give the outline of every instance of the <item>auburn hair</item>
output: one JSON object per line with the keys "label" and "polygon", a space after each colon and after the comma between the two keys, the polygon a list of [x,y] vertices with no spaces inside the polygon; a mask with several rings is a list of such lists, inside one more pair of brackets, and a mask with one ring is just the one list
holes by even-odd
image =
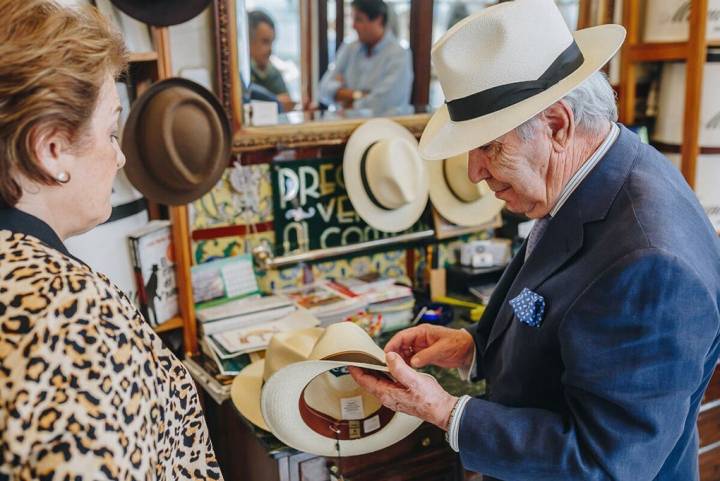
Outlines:
{"label": "auburn hair", "polygon": [[64,7],[52,0],[0,0],[0,206],[14,206],[23,194],[17,176],[22,176],[37,183],[49,185],[59,185],[57,181],[43,168],[33,149],[34,138],[42,132],[59,132],[73,146],[80,146],[83,135],[96,106],[101,88],[108,75],[115,78],[125,70],[127,63],[127,51],[120,32],[93,7]]}

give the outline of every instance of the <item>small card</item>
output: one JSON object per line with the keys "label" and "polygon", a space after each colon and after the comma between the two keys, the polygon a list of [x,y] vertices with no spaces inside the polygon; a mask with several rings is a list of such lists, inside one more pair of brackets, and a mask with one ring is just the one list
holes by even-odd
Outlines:
{"label": "small card", "polygon": [[360,420],[364,418],[364,413],[362,396],[357,396],[349,398],[341,398],[341,415],[343,420]]}
{"label": "small card", "polygon": [[367,419],[363,423],[363,432],[366,434],[374,431],[380,428],[380,419],[378,414]]}
{"label": "small card", "polygon": [[251,114],[250,123],[255,126],[259,126],[276,125],[278,122],[278,105],[276,102],[252,100],[250,103]]}
{"label": "small card", "polygon": [[226,265],[221,268],[221,273],[224,283],[227,297],[233,297],[254,292],[258,289],[256,280],[253,268],[252,261],[249,260],[245,262],[239,262]]}

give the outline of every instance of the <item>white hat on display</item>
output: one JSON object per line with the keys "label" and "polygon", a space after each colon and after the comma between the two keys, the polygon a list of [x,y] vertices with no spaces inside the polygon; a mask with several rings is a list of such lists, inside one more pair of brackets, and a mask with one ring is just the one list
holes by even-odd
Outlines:
{"label": "white hat on display", "polygon": [[349,198],[355,210],[362,219],[371,226],[383,232],[399,232],[410,228],[423,214],[428,200],[429,192],[429,180],[425,165],[418,153],[416,138],[404,127],[388,119],[378,118],[365,122],[353,132],[346,145],[343,160],[343,175]]}
{"label": "white hat on display", "polygon": [[502,209],[504,202],[496,198],[485,181],[474,183],[468,177],[468,153],[463,153],[447,159],[429,161],[429,168],[430,176],[433,180],[430,185],[430,198],[433,205],[444,218],[460,226],[472,226],[484,224],[493,220]]}

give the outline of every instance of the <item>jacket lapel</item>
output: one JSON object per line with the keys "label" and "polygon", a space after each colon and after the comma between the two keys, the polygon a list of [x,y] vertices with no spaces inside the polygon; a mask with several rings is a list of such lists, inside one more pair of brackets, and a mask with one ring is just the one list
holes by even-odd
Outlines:
{"label": "jacket lapel", "polygon": [[[513,276],[506,279],[504,274],[498,286],[497,299],[491,299],[497,304],[495,310],[488,311],[488,316],[497,313],[486,346],[486,351],[507,329],[513,317],[513,311],[509,301],[521,293],[523,287],[537,292],[538,287],[574,256],[582,248],[583,242],[584,224],[603,219],[606,215],[628,174],[639,145],[639,138],[620,125],[621,132],[616,141],[603,158],[584,180],[559,211],[551,220],[529,259],[524,264],[525,244],[516,255],[505,273]],[[505,287],[500,285],[505,280]]]}

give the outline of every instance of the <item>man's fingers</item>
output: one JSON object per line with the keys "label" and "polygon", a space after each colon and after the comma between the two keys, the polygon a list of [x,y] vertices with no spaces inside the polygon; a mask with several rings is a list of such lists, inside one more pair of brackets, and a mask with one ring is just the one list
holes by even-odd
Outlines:
{"label": "man's fingers", "polygon": [[410,365],[414,368],[420,368],[429,364],[433,364],[444,356],[443,347],[441,341],[415,353],[410,360]]}
{"label": "man's fingers", "polygon": [[417,326],[403,330],[394,335],[384,348],[385,353],[392,352],[397,352],[401,354],[405,352],[416,351],[427,346],[426,337],[424,333],[425,326]]}
{"label": "man's fingers", "polygon": [[365,371],[364,369],[352,366],[348,366],[348,371],[358,385],[372,394],[377,395],[381,393],[385,390],[395,385],[388,379],[377,376]]}
{"label": "man's fingers", "polygon": [[388,353],[386,356],[387,363],[391,374],[399,383],[408,388],[413,389],[417,386],[418,375],[412,368],[408,366],[400,356],[395,353]]}

